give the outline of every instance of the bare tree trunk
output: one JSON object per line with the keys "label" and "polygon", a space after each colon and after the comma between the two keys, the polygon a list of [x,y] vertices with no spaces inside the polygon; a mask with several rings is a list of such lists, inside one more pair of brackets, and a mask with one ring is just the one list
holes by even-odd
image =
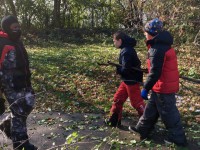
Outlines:
{"label": "bare tree trunk", "polygon": [[140,29],[141,26],[143,26],[143,13],[144,3],[147,1],[143,0],[139,2],[131,0],[128,1],[128,6],[126,12],[127,14],[125,19],[124,17],[124,26],[128,28],[133,28]]}
{"label": "bare tree trunk", "polygon": [[91,15],[92,19],[91,17],[92,21],[91,19],[91,25],[93,29],[94,27],[94,10],[93,5],[91,9],[92,9],[92,17]]}
{"label": "bare tree trunk", "polygon": [[111,12],[112,7],[111,0],[109,2],[109,12],[110,10],[109,17],[109,28],[111,28],[111,24],[112,24],[111,20],[111,16],[112,10]]}
{"label": "bare tree trunk", "polygon": [[60,14],[60,8],[61,0],[54,0],[54,4],[53,19],[53,26],[57,28],[60,28],[61,27]]}
{"label": "bare tree trunk", "polygon": [[68,8],[67,1],[68,0],[62,0],[63,2],[63,8],[64,6],[62,13],[62,20],[61,23],[62,21],[61,26],[63,29],[65,26],[66,16],[65,15]]}
{"label": "bare tree trunk", "polygon": [[12,14],[13,15],[17,17],[17,13],[15,7],[13,0],[6,0],[6,2],[11,10]]}

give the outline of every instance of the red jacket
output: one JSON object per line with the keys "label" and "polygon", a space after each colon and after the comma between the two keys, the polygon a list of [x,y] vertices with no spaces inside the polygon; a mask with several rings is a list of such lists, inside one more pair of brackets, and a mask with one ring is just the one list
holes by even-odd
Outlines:
{"label": "red jacket", "polygon": [[168,32],[165,31],[148,43],[148,49],[149,47],[147,63],[149,72],[147,79],[147,80],[144,85],[144,88],[148,90],[152,90],[151,89],[155,92],[160,93],[166,93],[164,94],[170,93],[174,93],[178,91],[179,89],[179,76],[177,60],[176,54],[173,48],[171,48],[171,44],[173,43],[173,40]]}
{"label": "red jacket", "polygon": [[[179,89],[179,74],[177,64],[177,58],[175,52],[173,48],[170,48],[165,54],[164,61],[162,69],[162,72],[160,77],[153,87],[152,89],[154,92],[163,93],[174,93],[178,91]],[[147,61],[148,65],[148,69],[150,70],[151,64],[149,58]]]}

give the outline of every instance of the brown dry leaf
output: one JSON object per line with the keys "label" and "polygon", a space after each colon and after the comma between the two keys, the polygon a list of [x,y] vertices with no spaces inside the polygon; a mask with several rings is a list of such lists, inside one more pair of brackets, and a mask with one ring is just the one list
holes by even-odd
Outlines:
{"label": "brown dry leaf", "polygon": [[200,115],[197,115],[196,117],[195,115],[196,121],[200,123]]}

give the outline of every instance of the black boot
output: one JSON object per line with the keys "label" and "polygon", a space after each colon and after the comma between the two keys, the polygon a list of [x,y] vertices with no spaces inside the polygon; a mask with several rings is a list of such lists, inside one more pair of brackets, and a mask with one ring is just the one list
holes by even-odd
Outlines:
{"label": "black boot", "polygon": [[109,119],[105,119],[105,121],[104,121],[106,125],[108,125],[112,127],[116,127],[121,125],[121,120],[118,119],[118,114],[114,113],[113,113],[111,117]]}
{"label": "black boot", "polygon": [[134,127],[130,126],[129,125],[129,129],[128,127],[129,131],[130,131],[135,134],[135,133],[140,135],[140,140],[150,139],[151,138],[147,135],[143,135],[138,131],[139,130]]}
{"label": "black boot", "polygon": [[181,143],[179,142],[177,142],[168,138],[166,139],[164,139],[164,141],[166,145],[170,145],[175,144],[180,147],[187,147],[188,145],[186,138],[185,141]]}
{"label": "black boot", "polygon": [[26,143],[17,142],[13,143],[13,149],[16,150],[37,150],[38,148],[32,144],[30,143],[29,142],[29,141],[24,142]]}
{"label": "black boot", "polygon": [[5,111],[5,98],[4,100],[1,96],[0,101],[0,115],[2,115]]}
{"label": "black boot", "polygon": [[11,120],[10,116],[7,116],[5,120],[4,119],[0,125],[0,130],[4,132],[8,138],[11,138]]}

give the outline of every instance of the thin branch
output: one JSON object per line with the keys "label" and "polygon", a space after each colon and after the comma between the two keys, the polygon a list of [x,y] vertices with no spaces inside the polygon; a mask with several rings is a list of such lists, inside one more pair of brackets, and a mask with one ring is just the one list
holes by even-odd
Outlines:
{"label": "thin branch", "polygon": [[186,89],[192,91],[192,92],[197,94],[200,95],[200,92],[191,88],[185,86],[185,84],[184,86],[182,82],[179,83]]}
{"label": "thin branch", "polygon": [[200,30],[199,30],[195,37],[194,41],[193,42],[194,45],[200,45],[198,42],[198,38],[200,33]]}
{"label": "thin branch", "polygon": [[189,78],[189,77],[179,75],[181,76],[178,77],[188,81],[191,81],[198,84],[200,83],[200,79]]}
{"label": "thin branch", "polygon": [[[20,98],[16,100],[12,103],[10,105],[8,108],[12,108],[10,107],[18,102],[17,101],[21,100],[22,99],[26,97],[24,96],[25,97],[20,97]],[[40,92],[39,92],[35,94],[32,95],[35,96],[43,93],[47,91],[45,90]],[[25,116],[23,115],[18,113],[14,110],[12,111],[15,111],[18,115]],[[5,112],[1,115],[1,116],[5,114]],[[26,115],[25,117],[27,117]]]}

